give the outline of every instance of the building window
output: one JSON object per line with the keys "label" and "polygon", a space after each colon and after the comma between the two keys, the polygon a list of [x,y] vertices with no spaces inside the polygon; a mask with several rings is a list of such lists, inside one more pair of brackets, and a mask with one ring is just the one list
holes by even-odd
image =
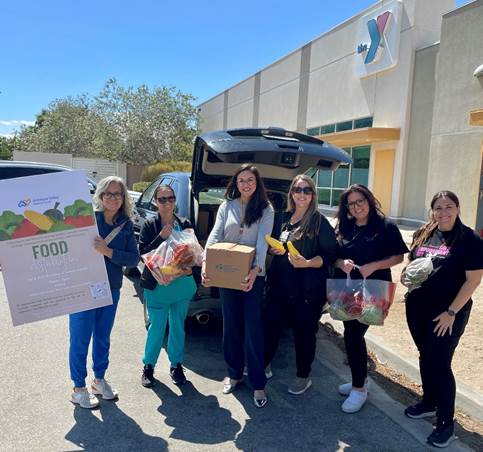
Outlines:
{"label": "building window", "polygon": [[339,132],[356,129],[368,127],[372,127],[373,123],[373,117],[366,117],[337,123],[323,125],[318,127],[314,127],[307,130],[307,135],[314,136],[327,134],[335,132]]}
{"label": "building window", "polygon": [[352,157],[353,161],[351,165],[345,164],[341,164],[337,170],[333,171],[326,171],[320,170],[315,173],[313,177],[317,187],[318,203],[329,206],[334,207],[338,205],[341,193],[350,185],[355,184],[362,184],[367,186],[369,174],[370,150],[370,146],[356,146],[358,147],[346,148],[343,149]]}
{"label": "building window", "polygon": [[335,124],[331,124],[329,125],[321,126],[320,129],[320,134],[326,134],[335,132]]}
{"label": "building window", "polygon": [[336,124],[336,132],[338,132],[350,130],[353,128],[353,121],[345,121]]}
{"label": "building window", "polygon": [[370,127],[372,127],[373,123],[373,118],[371,117],[365,117],[367,118],[362,118],[354,120],[354,123],[353,128],[356,129]]}

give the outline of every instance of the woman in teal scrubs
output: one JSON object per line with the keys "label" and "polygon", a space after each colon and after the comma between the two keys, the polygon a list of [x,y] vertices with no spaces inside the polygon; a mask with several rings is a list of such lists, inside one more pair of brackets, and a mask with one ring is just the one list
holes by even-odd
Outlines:
{"label": "woman in teal scrubs", "polygon": [[[185,270],[185,274],[175,279],[167,286],[158,284],[149,269],[145,267],[141,277],[141,286],[144,290],[144,299],[150,319],[150,325],[148,329],[143,360],[144,365],[142,379],[142,385],[147,388],[155,385],[154,371],[164,340],[167,325],[169,321],[169,331],[167,345],[168,356],[171,364],[170,369],[170,375],[174,384],[182,386],[186,381],[182,365],[184,354],[185,333],[184,326],[190,301],[196,291],[197,287],[190,269]],[[189,220],[177,217],[174,213],[176,200],[175,194],[171,187],[166,185],[160,185],[155,192],[153,200],[158,208],[158,215],[144,223],[140,233],[139,242],[139,249],[141,256],[155,249],[170,236],[173,230],[179,231],[191,227]]]}

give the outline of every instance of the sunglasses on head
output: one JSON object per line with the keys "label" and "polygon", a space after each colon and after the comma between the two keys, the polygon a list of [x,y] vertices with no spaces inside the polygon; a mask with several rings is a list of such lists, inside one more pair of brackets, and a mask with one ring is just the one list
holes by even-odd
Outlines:
{"label": "sunglasses on head", "polygon": [[176,201],[176,197],[174,196],[169,196],[167,197],[160,197],[156,198],[158,202],[158,203],[162,204],[166,204],[167,202],[172,203],[173,203]]}
{"label": "sunglasses on head", "polygon": [[312,194],[313,192],[312,188],[310,187],[293,187],[291,191],[294,193],[298,194],[302,193],[306,195]]}

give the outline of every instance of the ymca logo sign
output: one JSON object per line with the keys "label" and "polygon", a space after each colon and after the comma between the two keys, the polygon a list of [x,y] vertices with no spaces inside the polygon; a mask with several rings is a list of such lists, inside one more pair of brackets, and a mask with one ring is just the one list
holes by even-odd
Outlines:
{"label": "ymca logo sign", "polygon": [[378,16],[377,19],[372,19],[367,22],[367,27],[371,41],[368,49],[368,44],[364,43],[359,44],[357,51],[358,55],[367,51],[364,61],[364,64],[370,64],[378,60],[383,50],[384,44],[383,37],[391,15],[391,11],[386,11],[386,12]]}
{"label": "ymca logo sign", "polygon": [[359,19],[358,24],[358,31],[355,42],[356,52],[355,57],[356,73],[361,77],[367,77],[389,69],[397,65],[398,60],[400,35],[402,15],[402,2],[398,0],[393,0],[378,8],[373,9]]}

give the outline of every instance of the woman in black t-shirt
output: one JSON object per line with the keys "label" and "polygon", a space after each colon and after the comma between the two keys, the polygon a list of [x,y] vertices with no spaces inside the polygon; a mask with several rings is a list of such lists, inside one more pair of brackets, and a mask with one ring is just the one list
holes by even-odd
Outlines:
{"label": "woman in black t-shirt", "polygon": [[468,227],[463,224],[459,217],[459,201],[456,195],[449,191],[441,191],[434,196],[431,202],[431,220],[415,233],[409,257],[410,261],[431,256],[433,270],[428,277],[419,287],[411,289],[406,298],[406,315],[409,328],[420,355],[419,359],[423,393],[422,401],[406,409],[405,414],[411,418],[422,418],[436,414],[437,419],[436,427],[428,438],[429,443],[438,447],[446,447],[455,437],[453,423],[456,386],[451,366],[452,357],[468,321],[472,304],[471,296],[481,282],[483,265],[483,241]]}
{"label": "woman in black t-shirt", "polygon": [[[311,368],[315,355],[318,324],[326,298],[326,287],[327,267],[335,261],[336,245],[334,231],[327,219],[317,210],[317,199],[314,181],[306,175],[297,175],[290,185],[287,211],[281,230],[280,241],[285,244],[290,240],[300,255],[294,255],[288,247],[288,252],[271,248],[271,252],[274,256],[268,276],[268,291],[265,321],[265,364],[269,365],[276,352],[281,331],[284,325],[290,322],[293,328],[295,345],[297,374],[288,389],[289,393],[296,395],[304,393],[312,384],[310,377]],[[266,369],[267,374],[271,375],[271,370]]]}
{"label": "woman in black t-shirt", "polygon": [[[336,231],[338,246],[335,275],[336,278],[346,278],[348,273],[353,280],[365,278],[391,281],[391,272],[390,268],[402,262],[404,255],[408,250],[396,225],[387,221],[380,209],[380,204],[368,188],[359,184],[352,185],[341,194],[337,217],[338,221]],[[361,409],[367,398],[368,389],[367,370],[367,352],[364,337],[368,327],[357,320],[344,321],[344,340],[353,382],[339,385],[339,394],[348,396],[342,405],[342,411],[353,414]]]}

